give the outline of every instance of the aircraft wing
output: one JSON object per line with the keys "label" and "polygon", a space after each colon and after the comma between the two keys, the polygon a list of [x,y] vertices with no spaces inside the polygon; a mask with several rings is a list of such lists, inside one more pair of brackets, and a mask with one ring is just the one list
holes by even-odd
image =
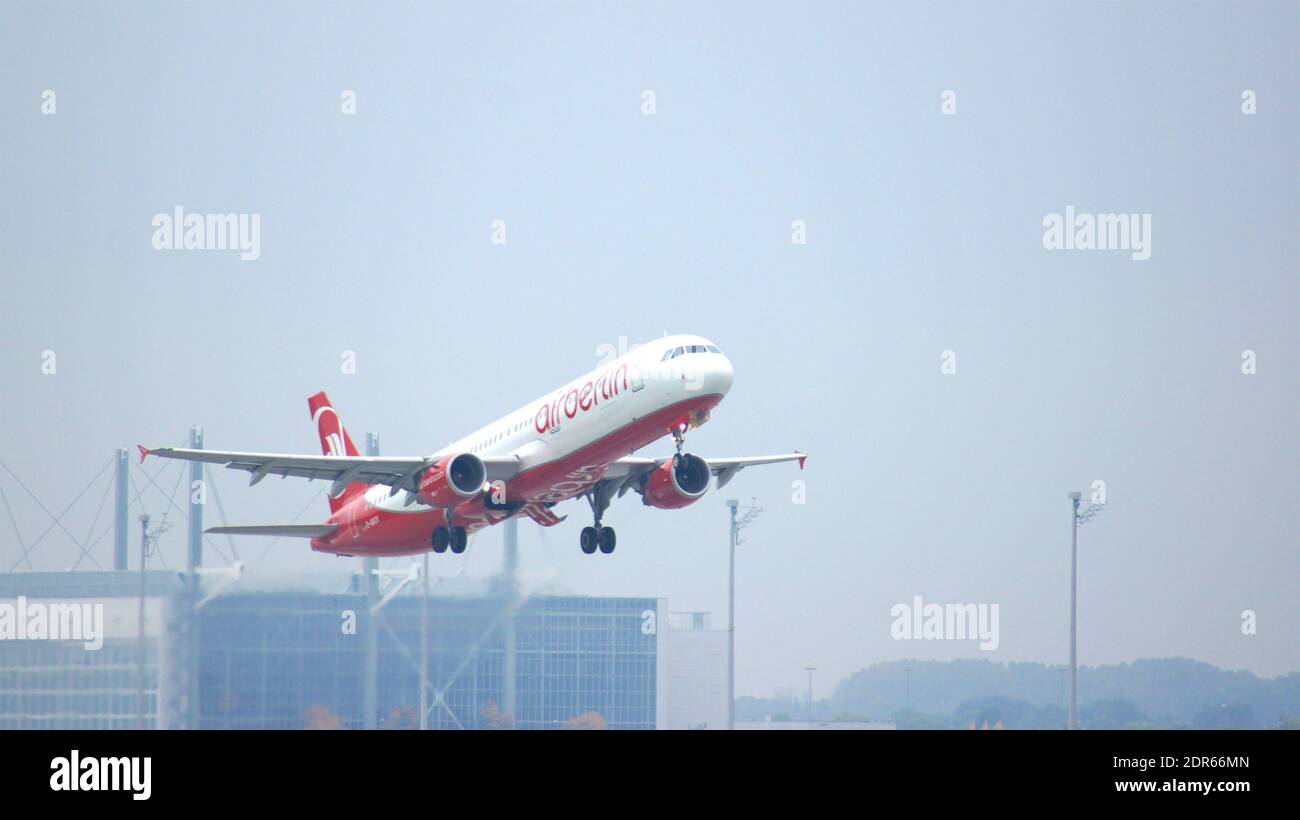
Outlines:
{"label": "aircraft wing", "polygon": [[[717,476],[717,488],[722,488],[740,471],[746,467],[794,461],[798,461],[802,470],[807,455],[798,451],[786,454],[746,457],[715,458],[704,457],[705,462],[709,465],[712,475]],[[619,459],[611,464],[605,476],[606,480],[623,480],[624,490],[629,483],[628,479],[636,478],[655,469],[662,464],[671,460],[672,456],[659,458],[633,457],[629,456]]]}
{"label": "aircraft wing", "polygon": [[[268,475],[328,480],[332,482],[331,495],[337,496],[349,483],[373,484],[412,489],[414,480],[422,470],[434,464],[436,460],[426,457],[378,457],[257,453],[167,448],[150,449],[140,446],[141,460],[150,455],[159,457],[224,465],[228,468],[250,472],[250,485],[257,483]],[[518,472],[518,459],[513,456],[481,456],[489,481],[510,479]]]}

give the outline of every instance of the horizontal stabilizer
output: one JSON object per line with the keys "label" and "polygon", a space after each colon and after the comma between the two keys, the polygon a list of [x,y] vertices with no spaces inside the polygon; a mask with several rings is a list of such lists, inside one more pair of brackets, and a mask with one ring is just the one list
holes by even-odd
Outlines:
{"label": "horizontal stabilizer", "polygon": [[221,526],[208,528],[205,532],[212,534],[241,535],[262,535],[286,537],[302,537],[307,538],[330,535],[337,529],[337,525],[327,524],[290,524],[286,525]]}

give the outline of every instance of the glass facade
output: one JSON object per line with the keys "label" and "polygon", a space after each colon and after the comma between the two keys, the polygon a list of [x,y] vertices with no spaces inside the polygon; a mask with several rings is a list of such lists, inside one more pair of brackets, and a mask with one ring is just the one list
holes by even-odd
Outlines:
{"label": "glass facade", "polygon": [[[520,606],[514,616],[516,701],[512,715],[506,690],[511,611],[506,599],[431,597],[428,604],[429,728],[551,728],[598,723],[617,729],[655,729],[657,639],[652,628],[656,599],[538,597]],[[200,626],[200,728],[303,728],[306,724],[363,728],[366,609],[364,596],[275,593],[223,596],[205,608]],[[378,713],[380,728],[418,728],[421,599],[403,595],[384,606],[378,617]]]}
{"label": "glass facade", "polygon": [[518,704],[517,725],[521,728],[554,728],[569,718],[591,711],[601,715],[610,729],[652,729],[656,727],[657,655],[656,629],[657,603],[656,599],[543,598],[523,610],[519,621]]}
{"label": "glass facade", "polygon": [[[431,594],[427,599],[429,728],[575,728],[652,729],[656,727],[659,662],[658,599],[537,596],[515,604],[509,596]],[[232,592],[210,600],[198,611],[197,724],[200,728],[363,728],[368,629],[372,626],[364,593]],[[0,640],[0,728],[132,728],[140,724],[139,574],[107,573],[28,573],[0,575],[0,601],[18,596],[105,602],[107,639],[97,652],[69,642]],[[149,572],[145,654],[144,727],[184,727],[187,723],[186,610],[177,573]],[[384,604],[373,622],[377,635],[377,712],[379,728],[419,728],[421,599],[413,587]]]}
{"label": "glass facade", "polygon": [[[167,658],[177,655],[176,634],[166,627],[175,622],[170,606],[181,589],[177,573],[151,571],[142,579],[139,572],[0,573],[0,622],[0,657],[0,729],[129,729],[168,726],[164,716],[172,713],[167,700],[177,691],[167,675]],[[87,650],[82,640],[17,639],[14,619],[30,608],[76,603],[98,609],[101,646]],[[146,595],[146,614],[142,636],[139,597],[143,579]]]}
{"label": "glass facade", "polygon": [[100,650],[88,653],[79,645],[50,641],[0,642],[0,729],[120,729],[155,728],[157,714],[158,664],[153,642],[147,647],[142,720],[141,707],[138,643],[128,641],[106,642]]}

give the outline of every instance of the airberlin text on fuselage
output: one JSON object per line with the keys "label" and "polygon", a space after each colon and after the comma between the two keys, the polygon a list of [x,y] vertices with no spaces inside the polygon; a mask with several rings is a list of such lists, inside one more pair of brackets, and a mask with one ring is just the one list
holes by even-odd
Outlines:
{"label": "airberlin text on fuselage", "polygon": [[[534,416],[535,429],[539,433],[543,433],[557,424],[561,413],[570,420],[580,412],[586,412],[597,406],[603,400],[608,401],[618,396],[621,391],[628,389],[628,367],[625,363],[602,373],[596,380],[590,380],[578,387],[572,387],[566,392],[559,393],[550,403],[542,405]],[[620,375],[623,382],[620,387],[619,380]]]}

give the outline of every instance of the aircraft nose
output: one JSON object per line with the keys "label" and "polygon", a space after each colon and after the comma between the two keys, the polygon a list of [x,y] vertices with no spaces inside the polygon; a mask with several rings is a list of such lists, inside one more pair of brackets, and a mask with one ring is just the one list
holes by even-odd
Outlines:
{"label": "aircraft nose", "polygon": [[724,354],[717,354],[717,362],[713,369],[713,380],[715,383],[715,392],[725,395],[729,390],[733,382],[734,372],[731,362]]}

